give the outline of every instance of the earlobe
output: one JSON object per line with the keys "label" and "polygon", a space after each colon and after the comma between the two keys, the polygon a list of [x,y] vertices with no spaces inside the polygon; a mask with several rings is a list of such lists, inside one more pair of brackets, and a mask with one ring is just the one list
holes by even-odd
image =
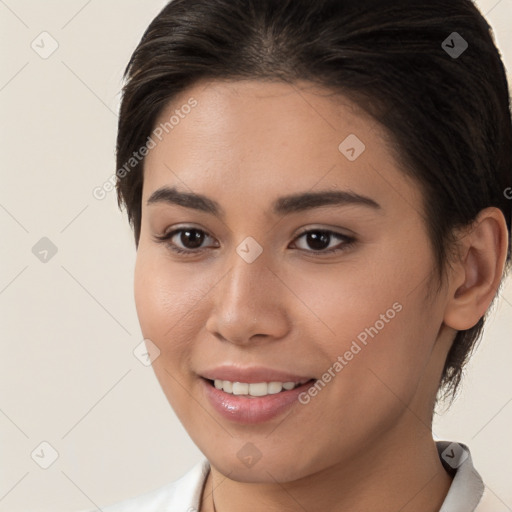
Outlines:
{"label": "earlobe", "polygon": [[460,259],[453,267],[450,277],[448,301],[445,311],[444,323],[455,330],[467,330],[474,326],[485,313],[494,299],[501,281],[505,265],[508,246],[508,231],[506,222],[501,210],[493,207],[482,210],[472,226],[460,240]]}

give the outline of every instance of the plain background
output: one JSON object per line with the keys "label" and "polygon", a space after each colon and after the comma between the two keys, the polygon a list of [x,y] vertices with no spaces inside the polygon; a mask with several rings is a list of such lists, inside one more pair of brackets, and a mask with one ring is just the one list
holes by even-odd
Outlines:
{"label": "plain background", "polygon": [[[124,67],[147,25],[165,4],[164,0],[74,0],[60,1],[0,0],[1,65],[0,70],[1,157],[0,219],[0,303],[1,327],[0,391],[0,512],[74,511],[102,506],[150,490],[176,479],[203,457],[172,412],[150,368],[142,365],[132,352],[142,340],[133,300],[134,243],[125,216],[118,211],[114,191],[100,202],[91,193],[115,172],[114,149],[121,77]],[[462,395],[448,412],[435,420],[434,431],[438,438],[464,442],[471,447],[475,464],[496,500],[496,510],[512,510],[512,390],[510,334],[512,330],[512,287],[509,280],[488,324],[484,338],[469,367]],[[512,70],[512,0],[482,0],[477,3],[490,22],[508,68]],[[31,249],[44,237],[50,238],[58,253],[42,263]],[[46,440],[60,455],[48,469],[42,469],[30,456],[35,449],[42,460],[52,452],[39,445]],[[35,39],[40,52],[50,50],[53,38],[60,47],[45,60],[30,46]],[[38,36],[45,30],[52,36]]]}

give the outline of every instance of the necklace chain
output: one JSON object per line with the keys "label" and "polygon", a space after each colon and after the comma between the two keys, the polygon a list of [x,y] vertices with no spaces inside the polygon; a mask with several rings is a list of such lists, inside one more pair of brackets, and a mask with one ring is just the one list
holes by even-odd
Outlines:
{"label": "necklace chain", "polygon": [[210,469],[211,482],[212,490],[212,498],[213,512],[216,512],[216,510],[214,498],[214,491],[213,480],[213,476]]}

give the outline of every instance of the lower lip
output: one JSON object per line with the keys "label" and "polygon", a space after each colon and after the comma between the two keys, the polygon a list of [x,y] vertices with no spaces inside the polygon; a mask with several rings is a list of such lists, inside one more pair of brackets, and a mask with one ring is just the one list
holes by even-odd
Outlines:
{"label": "lower lip", "polygon": [[295,403],[299,403],[298,398],[300,394],[304,392],[315,383],[313,379],[304,384],[294,389],[260,397],[252,397],[245,395],[235,395],[227,393],[214,387],[208,380],[201,378],[205,393],[212,406],[220,415],[229,420],[244,424],[253,424],[265,422],[281,414],[288,409]]}

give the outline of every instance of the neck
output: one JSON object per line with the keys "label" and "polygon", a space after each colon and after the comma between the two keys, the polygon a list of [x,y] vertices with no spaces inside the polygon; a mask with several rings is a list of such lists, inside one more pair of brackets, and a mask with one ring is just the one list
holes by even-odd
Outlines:
{"label": "neck", "polygon": [[272,480],[268,483],[250,483],[234,481],[226,477],[212,465],[204,488],[201,512],[233,512],[241,510],[248,512],[301,512],[305,510],[328,510],[334,512],[368,510],[378,510],[385,512],[438,512],[441,507],[451,484],[451,478],[443,467],[429,429],[419,422],[416,416],[409,412],[408,421],[419,425],[412,431],[410,423],[407,428],[387,433],[384,439],[380,436],[378,444],[368,444],[355,459],[347,460],[295,481],[282,483]]}

